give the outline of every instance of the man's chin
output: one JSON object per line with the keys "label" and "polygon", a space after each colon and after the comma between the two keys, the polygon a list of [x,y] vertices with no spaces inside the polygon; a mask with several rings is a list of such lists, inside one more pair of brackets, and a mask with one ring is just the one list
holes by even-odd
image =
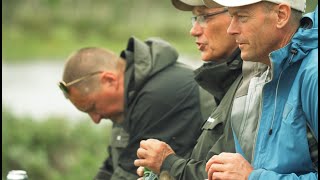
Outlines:
{"label": "man's chin", "polygon": [[210,56],[208,56],[204,53],[202,53],[201,56],[202,61],[208,62],[212,60],[208,57]]}

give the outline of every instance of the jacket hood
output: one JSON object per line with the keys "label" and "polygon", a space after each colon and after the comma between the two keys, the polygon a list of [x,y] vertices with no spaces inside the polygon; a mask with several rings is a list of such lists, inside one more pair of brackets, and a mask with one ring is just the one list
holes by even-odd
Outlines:
{"label": "jacket hood", "polygon": [[[277,81],[277,86],[275,90],[276,95],[278,91],[278,85],[281,79],[282,73],[288,68],[295,69],[296,71],[290,70],[295,75],[299,67],[299,63],[302,64],[304,59],[308,58],[307,56],[314,50],[318,51],[318,5],[314,11],[307,14],[303,16],[303,17],[300,21],[300,26],[297,31],[294,35],[289,43],[284,47],[280,49],[275,51],[270,54],[271,60],[272,71],[270,73],[271,78],[269,80]],[[272,132],[273,124],[275,120],[274,115],[272,121],[269,131],[270,135]],[[273,115],[276,111],[276,106],[275,106]],[[275,95],[275,103],[277,97]]]}
{"label": "jacket hood", "polygon": [[[279,67],[286,67],[293,63],[300,61],[306,57],[311,50],[318,49],[318,5],[315,10],[315,11],[305,14],[301,20],[300,26],[297,31],[292,38],[289,44],[284,47],[273,52],[270,55],[272,63],[273,69],[278,69],[272,73],[272,77],[278,77],[279,73]],[[276,61],[273,60],[276,59]]]}
{"label": "jacket hood", "polygon": [[298,51],[297,56],[298,57],[291,59],[294,61],[293,62],[297,60],[305,57],[308,53],[310,51],[314,49],[318,48],[318,5],[315,10],[315,11],[305,14],[301,20],[301,26],[293,37],[292,40],[292,44],[291,49],[295,49]]}
{"label": "jacket hood", "polygon": [[169,66],[175,63],[178,58],[178,54],[176,50],[167,42],[159,38],[150,38],[145,41],[144,42],[134,37],[130,37],[128,41],[127,48],[121,52],[121,57],[125,59],[127,64],[126,67],[126,71],[125,86],[128,92],[132,94],[141,88],[146,81],[159,72]]}

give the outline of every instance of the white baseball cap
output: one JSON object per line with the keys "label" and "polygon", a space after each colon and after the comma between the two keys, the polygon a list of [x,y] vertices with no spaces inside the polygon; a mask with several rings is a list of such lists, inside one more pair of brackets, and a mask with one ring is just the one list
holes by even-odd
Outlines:
{"label": "white baseball cap", "polygon": [[210,4],[206,1],[214,1],[214,2],[222,5],[228,7],[234,7],[248,5],[253,4],[259,2],[266,1],[278,4],[282,3],[289,4],[291,7],[292,8],[302,12],[305,12],[306,6],[306,0],[202,0],[205,1],[207,6],[210,7]]}
{"label": "white baseball cap", "polygon": [[172,3],[177,9],[185,11],[192,11],[192,9],[196,6],[206,6],[210,8],[217,8],[224,7],[211,0],[171,0]]}

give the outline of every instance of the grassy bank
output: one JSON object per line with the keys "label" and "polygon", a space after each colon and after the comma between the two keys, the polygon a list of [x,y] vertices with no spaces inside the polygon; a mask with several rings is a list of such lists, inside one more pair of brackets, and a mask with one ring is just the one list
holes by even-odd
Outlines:
{"label": "grassy bank", "polygon": [[98,126],[94,126],[92,122],[88,120],[79,120],[79,123],[74,124],[60,117],[53,117],[40,121],[35,121],[28,117],[18,118],[12,114],[6,109],[2,108],[2,179],[4,180],[9,170],[16,169],[21,169],[26,170],[30,179],[46,179],[50,180],[81,179],[92,179],[105,158],[107,157],[106,147],[109,142],[109,136],[111,127],[102,125]]}
{"label": "grassy bank", "polygon": [[[25,32],[17,29],[3,28],[3,34],[5,34],[2,39],[3,46],[2,49],[2,58],[4,62],[18,62],[28,60],[58,59],[64,59],[73,51],[80,48],[88,46],[98,46],[107,48],[118,53],[126,47],[128,38],[132,35],[144,40],[151,36],[135,34],[127,34],[120,37],[104,36],[94,33],[90,33],[84,34],[81,38],[75,33],[67,27],[62,27],[56,29],[48,35],[41,35],[31,32]],[[161,37],[171,43],[180,53],[194,55],[198,54],[193,38],[184,38],[173,40],[171,38],[167,38],[158,34],[153,34],[156,36]]]}

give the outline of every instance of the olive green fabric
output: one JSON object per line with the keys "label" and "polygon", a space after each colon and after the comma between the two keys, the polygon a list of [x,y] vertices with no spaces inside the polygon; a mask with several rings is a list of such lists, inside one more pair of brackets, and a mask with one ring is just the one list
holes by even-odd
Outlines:
{"label": "olive green fabric", "polygon": [[190,156],[188,157],[180,157],[176,154],[168,156],[164,161],[161,167],[161,171],[168,171],[176,180],[202,180],[207,178],[207,174],[205,171],[205,165],[208,159],[213,155],[223,152],[235,152],[233,137],[229,121],[233,98],[241,79],[242,65],[242,60],[240,57],[240,51],[238,48],[230,57],[227,61],[218,61],[220,62],[213,61],[205,63],[195,71],[195,79],[200,86],[212,94],[215,98],[218,107],[213,107],[213,112],[210,117],[202,126],[201,130],[202,132]]}
{"label": "olive green fabric", "polygon": [[235,152],[233,137],[229,119],[230,118],[231,106],[234,95],[237,88],[243,76],[239,76],[234,82],[227,92],[219,105],[209,118],[204,124],[202,128],[202,133],[199,138],[196,146],[195,146],[190,158],[187,159],[181,158],[175,155],[171,155],[165,159],[161,171],[167,170],[176,180],[198,180],[196,179],[202,180],[207,178],[207,174],[205,171],[205,165],[208,160],[214,155],[218,154],[222,152]]}
{"label": "olive green fabric", "polygon": [[113,125],[111,133],[110,143],[108,147],[109,153],[109,159],[106,160],[105,164],[107,164],[108,160],[112,162],[108,162],[112,165],[113,172],[108,169],[104,168],[104,165],[100,168],[97,174],[94,178],[94,180],[108,180],[112,178],[113,179],[119,180],[123,179],[122,176],[126,177],[130,177],[133,179],[137,179],[138,177],[139,176],[135,176],[131,173],[124,171],[120,166],[119,168],[118,163],[119,157],[124,148],[128,145],[129,138],[129,134],[125,131],[122,125],[120,124],[113,123]]}

